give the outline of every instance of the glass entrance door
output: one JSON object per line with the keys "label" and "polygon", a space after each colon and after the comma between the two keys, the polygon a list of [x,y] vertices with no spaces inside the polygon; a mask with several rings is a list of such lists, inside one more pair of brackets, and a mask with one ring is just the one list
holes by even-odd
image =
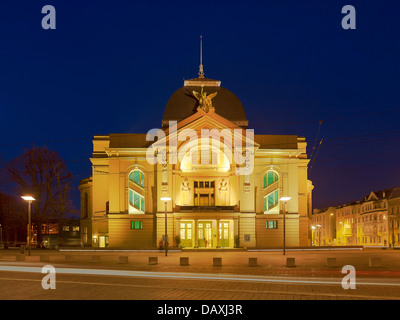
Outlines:
{"label": "glass entrance door", "polygon": [[219,225],[219,238],[220,246],[223,247],[229,247],[229,222],[220,222]]}
{"label": "glass entrance door", "polygon": [[108,236],[99,236],[99,246],[100,248],[104,248],[108,246]]}
{"label": "glass entrance door", "polygon": [[181,246],[184,247],[193,247],[192,231],[193,227],[192,229],[193,224],[192,221],[182,221],[180,224],[180,234]]}
{"label": "glass entrance door", "polygon": [[198,223],[198,246],[200,247],[209,248],[213,247],[212,234],[212,222],[210,221],[201,221],[199,222]]}

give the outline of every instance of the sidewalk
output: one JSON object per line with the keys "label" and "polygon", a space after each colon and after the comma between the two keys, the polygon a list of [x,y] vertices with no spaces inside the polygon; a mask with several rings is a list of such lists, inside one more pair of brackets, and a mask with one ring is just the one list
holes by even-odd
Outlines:
{"label": "sidewalk", "polygon": [[[231,274],[254,275],[264,275],[285,274],[294,276],[343,276],[341,270],[344,265],[353,265],[359,276],[400,277],[400,251],[371,249],[365,250],[319,251],[287,251],[285,256],[282,251],[264,252],[231,251],[187,252],[169,252],[167,257],[164,252],[153,251],[137,252],[93,252],[45,250],[35,249],[31,251],[31,256],[26,255],[20,255],[19,250],[7,250],[0,250],[0,263],[25,264],[34,263],[96,268],[108,268],[126,270],[174,272],[222,273]],[[190,265],[180,265],[180,257],[187,257]],[[222,266],[214,266],[213,258],[221,258]],[[257,258],[257,266],[249,266],[249,258]],[[294,258],[294,267],[287,267],[287,258]],[[157,264],[149,264],[149,257],[157,257]],[[327,258],[331,258],[331,265],[327,267]]]}

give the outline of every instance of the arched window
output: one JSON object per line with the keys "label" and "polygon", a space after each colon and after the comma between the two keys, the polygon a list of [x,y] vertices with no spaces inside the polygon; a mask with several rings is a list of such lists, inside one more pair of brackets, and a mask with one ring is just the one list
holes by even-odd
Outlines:
{"label": "arched window", "polygon": [[144,191],[145,183],[145,175],[140,169],[135,169],[129,173],[128,201],[128,213],[132,214],[139,213],[145,213],[145,195]]}
{"label": "arched window", "polygon": [[141,171],[137,169],[134,169],[129,175],[129,180],[133,182],[139,186],[142,186],[140,187],[144,188],[144,173]]}
{"label": "arched window", "polygon": [[275,171],[271,170],[270,170],[264,174],[264,188],[265,188],[271,185],[277,181],[278,181],[278,175]]}

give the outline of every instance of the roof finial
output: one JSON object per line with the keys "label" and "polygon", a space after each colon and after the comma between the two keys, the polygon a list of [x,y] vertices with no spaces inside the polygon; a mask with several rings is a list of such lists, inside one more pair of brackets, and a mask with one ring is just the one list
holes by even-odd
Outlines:
{"label": "roof finial", "polygon": [[202,34],[200,37],[200,59],[199,74],[199,78],[204,78],[204,74],[202,60]]}

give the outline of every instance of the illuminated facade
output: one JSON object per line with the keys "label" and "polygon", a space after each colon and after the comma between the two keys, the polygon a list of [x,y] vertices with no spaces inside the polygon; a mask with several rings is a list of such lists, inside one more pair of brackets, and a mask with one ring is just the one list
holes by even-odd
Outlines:
{"label": "illuminated facade", "polygon": [[[400,245],[400,188],[387,189],[389,190],[373,192],[359,201],[337,207],[320,210],[315,210],[312,218],[313,242],[314,245],[337,245],[341,246],[352,245],[375,246],[396,246]],[[332,230],[337,231],[332,242]]]}
{"label": "illuminated facade", "polygon": [[[165,232],[165,204],[160,198],[165,197],[172,198],[167,203],[167,232],[170,246],[189,248],[282,247],[283,231],[282,206],[278,199],[282,196],[292,197],[286,206],[286,246],[305,246],[311,243],[310,227],[312,192],[313,186],[307,178],[307,160],[305,139],[294,135],[255,135],[251,139],[244,134],[249,125],[242,103],[232,92],[220,86],[221,82],[201,77],[185,81],[184,86],[173,93],[166,106],[162,123],[163,137],[157,140],[157,145],[165,143],[164,153],[157,149],[147,134],[114,134],[93,136],[92,176],[81,181],[81,231],[83,244],[95,247],[134,248],[155,248],[161,246]],[[219,132],[232,133],[236,130],[243,133],[240,143],[245,149],[249,144],[253,146],[254,164],[248,174],[240,175],[237,170],[240,165],[246,169],[247,163],[238,164],[235,157],[229,158],[224,151],[201,139],[194,144],[185,135],[189,132],[209,132],[215,128]],[[149,154],[163,160],[170,159],[171,146],[182,155],[174,164],[170,161],[149,162]]]}
{"label": "illuminated facade", "polygon": [[312,246],[327,246],[336,245],[336,208],[332,207],[322,210],[314,210],[312,218],[311,228],[312,236]]}

